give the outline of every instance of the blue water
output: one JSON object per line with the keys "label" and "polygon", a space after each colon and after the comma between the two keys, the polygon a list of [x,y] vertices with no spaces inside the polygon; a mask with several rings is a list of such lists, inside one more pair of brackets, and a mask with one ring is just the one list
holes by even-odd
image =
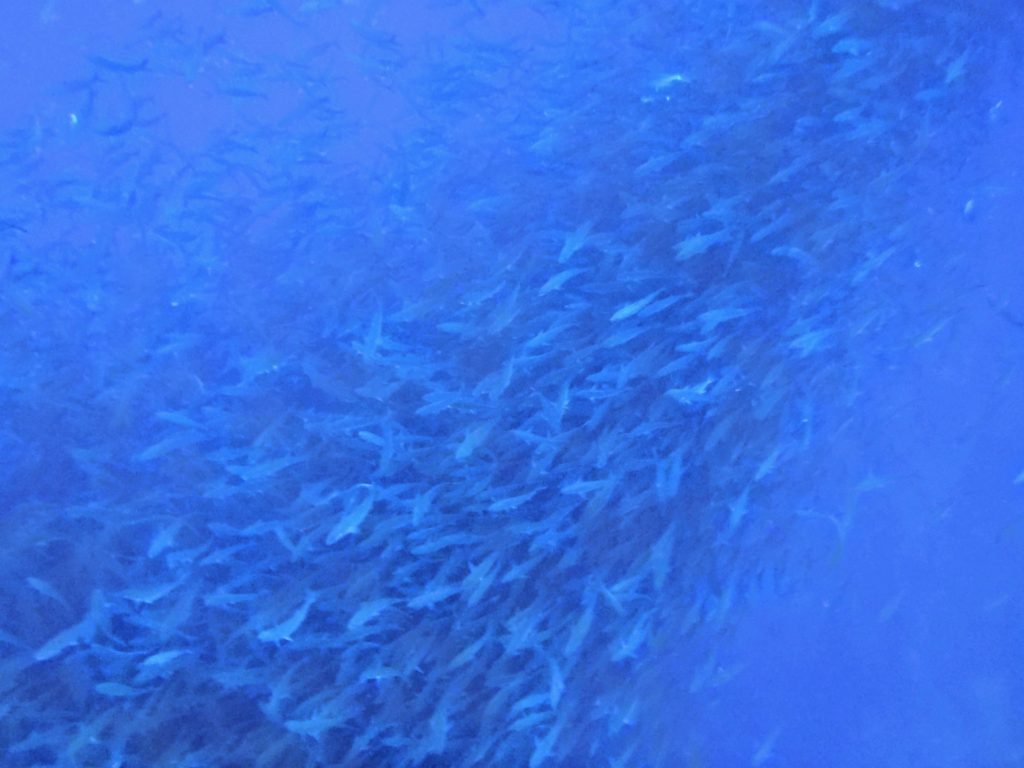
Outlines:
{"label": "blue water", "polygon": [[1024,19],[1013,3],[898,0],[710,3],[277,0],[47,2],[6,8],[0,47],[0,767],[504,766],[1008,768],[1024,762],[1024,271],[1021,266]]}

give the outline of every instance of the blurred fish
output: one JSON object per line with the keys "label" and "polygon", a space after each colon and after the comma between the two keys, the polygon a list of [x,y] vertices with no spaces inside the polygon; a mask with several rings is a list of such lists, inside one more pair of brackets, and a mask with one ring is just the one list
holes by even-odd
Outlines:
{"label": "blurred fish", "polygon": [[286,619],[279,624],[260,630],[257,634],[258,639],[267,643],[291,642],[295,633],[302,627],[306,620],[310,609],[316,600],[316,592],[308,591],[301,605]]}

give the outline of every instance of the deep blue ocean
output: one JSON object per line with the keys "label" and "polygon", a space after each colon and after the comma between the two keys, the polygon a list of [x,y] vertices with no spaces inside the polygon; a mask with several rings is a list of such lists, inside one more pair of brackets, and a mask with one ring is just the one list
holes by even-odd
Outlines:
{"label": "deep blue ocean", "polygon": [[8,0],[0,20],[0,768],[1024,768],[1024,6],[1010,0]]}

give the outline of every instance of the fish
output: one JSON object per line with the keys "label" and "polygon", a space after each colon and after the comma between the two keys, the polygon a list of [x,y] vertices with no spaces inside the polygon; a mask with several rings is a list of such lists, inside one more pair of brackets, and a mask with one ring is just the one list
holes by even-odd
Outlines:
{"label": "fish", "polygon": [[723,229],[708,233],[698,233],[689,236],[675,246],[675,258],[679,261],[685,261],[697,256],[703,255],[718,245],[728,242],[729,236],[727,230]]}
{"label": "fish", "polygon": [[136,604],[147,605],[155,603],[167,596],[183,584],[184,580],[161,582],[126,588],[119,593],[121,597]]}
{"label": "fish", "polygon": [[280,623],[260,630],[257,634],[257,638],[262,642],[278,644],[293,641],[293,636],[305,623],[310,609],[315,603],[317,596],[315,592],[308,591],[301,605],[286,619]]}
{"label": "fish", "polygon": [[94,685],[94,690],[104,696],[115,698],[132,698],[144,695],[147,691],[116,682],[102,682]]}
{"label": "fish", "polygon": [[565,235],[562,247],[556,260],[560,263],[565,263],[577,253],[586,244],[594,223],[593,221],[586,221],[579,225],[576,230]]}
{"label": "fish", "polygon": [[584,608],[570,628],[569,635],[563,650],[563,654],[566,658],[573,659],[579,652],[593,625],[595,614],[596,597],[588,593],[584,600]]}
{"label": "fish", "polygon": [[247,483],[253,483],[268,480],[284,470],[302,462],[304,458],[293,456],[283,456],[252,464],[231,464],[224,466],[227,471]]}
{"label": "fish", "polygon": [[637,300],[621,307],[612,314],[610,318],[610,322],[618,322],[632,317],[638,314],[654,301],[663,291],[659,289]]}
{"label": "fish", "polygon": [[543,284],[539,290],[541,296],[560,290],[567,282],[585,272],[584,268],[570,268],[561,271],[552,276]]}
{"label": "fish", "polygon": [[659,459],[655,467],[655,490],[658,500],[664,502],[673,498],[679,493],[683,472],[683,454],[681,450],[675,450],[667,458]]}
{"label": "fish", "polygon": [[149,462],[179,450],[179,449],[195,445],[209,438],[205,433],[196,431],[185,431],[171,434],[162,440],[151,445],[135,455],[135,460],[139,462]]}
{"label": "fish", "polygon": [[529,768],[539,768],[546,763],[550,761],[555,750],[555,745],[561,735],[563,724],[559,719],[547,732],[544,737],[534,740],[534,746],[530,756],[528,764]]}
{"label": "fish", "polygon": [[674,85],[691,83],[692,79],[684,73],[670,73],[657,77],[651,85],[657,91],[664,90]]}
{"label": "fish", "polygon": [[463,439],[456,448],[455,457],[458,460],[465,460],[471,457],[476,450],[484,443],[488,436],[497,424],[497,420],[489,420],[476,423],[469,427]]}
{"label": "fish", "polygon": [[33,589],[42,595],[55,601],[70,611],[70,606],[56,588],[44,580],[30,576],[26,578],[26,583]]}
{"label": "fish", "polygon": [[656,590],[661,591],[664,587],[672,568],[672,555],[674,550],[676,533],[676,522],[672,521],[651,548],[649,559],[649,565]]}
{"label": "fish", "polygon": [[649,618],[645,615],[638,619],[627,632],[624,636],[618,637],[612,646],[611,658],[614,663],[634,659],[641,646],[646,642],[649,632]]}
{"label": "fish", "polygon": [[149,58],[144,58],[132,60],[118,60],[99,55],[92,55],[88,58],[92,64],[102,69],[122,74],[132,74],[144,71],[148,68],[149,62]]}
{"label": "fish", "polygon": [[737,319],[742,318],[750,314],[750,310],[742,307],[722,307],[707,311],[699,315],[697,319],[700,324],[702,336],[707,337],[717,329],[721,324]]}
{"label": "fish", "polygon": [[179,520],[175,520],[160,529],[154,534],[147,551],[147,555],[150,559],[156,557],[174,545],[175,540],[183,525],[183,521]]}
{"label": "fish", "polygon": [[454,671],[472,662],[493,639],[493,629],[491,625],[488,626],[482,635],[464,648],[450,660],[447,666],[448,671]]}
{"label": "fish", "polygon": [[596,480],[578,480],[564,484],[561,488],[562,493],[568,495],[577,495],[583,497],[588,497],[594,494],[610,490],[615,485],[615,478],[604,478]]}
{"label": "fish", "polygon": [[288,719],[283,722],[285,729],[291,733],[312,738],[316,742],[320,742],[326,732],[341,727],[349,721],[349,717],[341,716],[327,707],[314,713],[308,717]]}
{"label": "fish", "polygon": [[423,493],[418,494],[414,499],[412,505],[412,522],[413,526],[419,526],[430,510],[433,500],[440,491],[440,486],[435,486]]}
{"label": "fish", "polygon": [[497,500],[491,503],[488,507],[488,511],[493,512],[505,512],[517,509],[535,496],[538,491],[532,490],[526,493]]}
{"label": "fish", "polygon": [[437,604],[441,603],[458,594],[462,590],[459,585],[435,581],[419,591],[415,596],[407,600],[408,607],[414,610],[433,609]]}
{"label": "fish", "polygon": [[468,606],[472,607],[480,601],[490,588],[499,573],[497,563],[499,556],[499,552],[493,552],[476,565],[469,565],[469,572],[460,585]]}
{"label": "fish", "polygon": [[565,690],[566,685],[563,673],[556,659],[550,656],[548,657],[549,675],[549,681],[548,702],[552,710],[557,710]]}
{"label": "fish", "polygon": [[327,534],[324,541],[327,546],[331,546],[351,535],[359,533],[361,527],[372,510],[376,500],[375,490],[371,487],[369,491],[361,501],[353,505],[347,505],[345,513],[330,530]]}
{"label": "fish", "polygon": [[782,731],[782,727],[777,727],[766,736],[758,746],[751,758],[751,764],[752,768],[756,768],[767,763],[775,757],[775,746]]}
{"label": "fish", "polygon": [[99,590],[94,590],[90,602],[90,607],[81,621],[59,632],[34,652],[33,657],[36,661],[48,661],[58,657],[68,650],[92,642],[98,631],[105,622],[105,613],[107,605],[103,595]]}
{"label": "fish", "polygon": [[364,602],[352,615],[346,625],[346,629],[350,632],[354,632],[362,630],[371,622],[372,622],[386,610],[393,605],[395,601],[389,598],[379,598]]}
{"label": "fish", "polygon": [[712,377],[708,376],[703,381],[683,387],[678,387],[667,390],[665,394],[681,404],[687,406],[700,405],[709,401],[709,391],[716,380]]}
{"label": "fish", "polygon": [[95,622],[88,617],[82,621],[60,632],[45,643],[34,652],[35,661],[46,661],[58,657],[65,651],[78,645],[90,642],[95,635],[96,629]]}
{"label": "fish", "polygon": [[945,85],[949,85],[963,77],[966,71],[966,65],[969,55],[969,50],[964,50],[961,54],[949,63],[946,67],[944,81]]}
{"label": "fish", "polygon": [[146,657],[141,663],[141,667],[162,667],[187,654],[192,653],[187,649],[178,648],[157,652]]}

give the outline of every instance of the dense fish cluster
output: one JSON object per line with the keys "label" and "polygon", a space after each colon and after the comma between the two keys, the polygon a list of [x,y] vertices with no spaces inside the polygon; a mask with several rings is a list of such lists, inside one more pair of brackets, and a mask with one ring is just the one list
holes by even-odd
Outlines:
{"label": "dense fish cluster", "polygon": [[[382,11],[324,2],[240,4],[211,29],[170,13],[146,12],[139,47],[93,55],[34,125],[3,137],[0,431],[4,558],[0,568],[0,745],[6,766],[635,766],[667,764],[650,707],[661,653],[696,632],[725,632],[746,596],[790,578],[782,555],[787,529],[812,513],[841,525],[840,510],[779,504],[783,486],[806,485],[828,442],[827,419],[856,400],[858,350],[897,349],[910,340],[889,333],[900,299],[888,290],[916,268],[904,237],[920,166],[952,162],[965,135],[949,119],[954,110],[980,133],[997,114],[984,67],[1014,60],[984,8],[971,17],[954,2],[522,3],[520,33],[496,33],[487,2],[445,7],[460,31],[424,41],[413,55]],[[345,100],[361,88],[366,102],[404,115],[365,159],[351,145],[372,128]],[[227,111],[187,141],[176,139],[174,84],[194,86],[195,105]],[[256,57],[247,52],[246,25],[273,25],[291,46]],[[698,669],[691,693],[711,683]]]}

